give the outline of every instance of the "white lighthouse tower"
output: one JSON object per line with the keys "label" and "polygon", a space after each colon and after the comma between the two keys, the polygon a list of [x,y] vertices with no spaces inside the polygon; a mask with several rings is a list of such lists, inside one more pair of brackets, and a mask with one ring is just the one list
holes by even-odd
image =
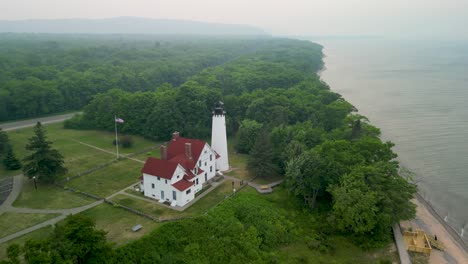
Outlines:
{"label": "white lighthouse tower", "polygon": [[215,104],[215,108],[213,112],[212,123],[212,135],[211,146],[219,156],[216,160],[216,169],[223,172],[229,170],[228,154],[227,141],[226,131],[225,112],[223,108],[223,104],[220,100],[219,102]]}

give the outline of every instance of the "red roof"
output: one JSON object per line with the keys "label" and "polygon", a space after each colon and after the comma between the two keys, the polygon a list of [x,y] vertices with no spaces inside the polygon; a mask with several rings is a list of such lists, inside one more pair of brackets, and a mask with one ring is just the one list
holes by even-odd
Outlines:
{"label": "red roof", "polygon": [[194,183],[186,180],[184,179],[183,179],[171,185],[174,187],[178,190],[181,191],[183,191],[187,189],[193,185],[194,185]]}
{"label": "red roof", "polygon": [[[145,164],[141,171],[143,173],[167,179],[171,179],[178,165],[181,165],[185,170],[185,174],[181,180],[171,185],[180,191],[182,191],[188,188],[194,184],[191,180],[196,176],[191,172],[196,166],[196,164],[206,144],[206,142],[196,139],[191,139],[180,137],[176,132],[167,147],[167,160],[163,160],[150,157],[146,160]],[[192,159],[188,159],[186,156],[185,149],[186,143],[191,143],[191,152]],[[198,171],[198,175],[202,174],[204,171],[200,169]],[[216,153],[217,158],[220,156]]]}
{"label": "red roof", "polygon": [[198,168],[198,175],[200,175],[205,172],[200,168]]}
{"label": "red roof", "polygon": [[185,153],[181,154],[180,154],[172,158],[170,158],[170,161],[173,162],[178,163],[187,170],[191,170],[195,168],[196,164],[196,160],[192,159],[192,160],[187,159],[185,155]]}
{"label": "red roof", "polygon": [[[169,143],[167,152],[169,161],[175,158],[180,163],[181,159],[187,160],[186,164],[180,164],[186,169],[192,170],[196,164],[206,143],[204,141],[196,139],[190,139],[177,136],[172,138]],[[190,142],[192,153],[192,161],[188,160],[185,156],[185,144]]]}
{"label": "red roof", "polygon": [[171,179],[174,173],[174,172],[178,165],[178,163],[170,161],[171,160],[164,160],[158,159],[151,157],[149,157],[146,161],[141,171],[143,173],[149,174],[154,176],[158,176],[162,178],[169,179]]}

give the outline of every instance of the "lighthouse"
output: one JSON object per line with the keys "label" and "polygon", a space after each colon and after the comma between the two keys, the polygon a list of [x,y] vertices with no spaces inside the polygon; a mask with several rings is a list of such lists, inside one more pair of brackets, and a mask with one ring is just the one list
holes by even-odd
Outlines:
{"label": "lighthouse", "polygon": [[227,142],[226,127],[225,116],[225,112],[223,108],[224,103],[220,101],[215,104],[215,108],[213,112],[212,123],[212,135],[211,146],[213,150],[217,153],[216,165],[216,169],[222,172],[229,170],[228,153]]}

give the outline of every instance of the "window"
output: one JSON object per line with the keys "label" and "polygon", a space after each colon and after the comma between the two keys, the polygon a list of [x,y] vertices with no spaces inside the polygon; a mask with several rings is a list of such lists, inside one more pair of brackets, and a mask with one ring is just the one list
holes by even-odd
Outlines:
{"label": "window", "polygon": [[197,168],[194,169],[194,173],[196,176],[197,172]]}
{"label": "window", "polygon": [[212,161],[212,155],[210,155],[210,161]]}
{"label": "window", "polygon": [[207,162],[205,162],[205,166],[207,166]]}
{"label": "window", "polygon": [[207,177],[207,173],[205,173],[205,182],[208,181]]}
{"label": "window", "polygon": [[197,177],[196,181],[196,185],[200,184],[199,183],[199,179]]}
{"label": "window", "polygon": [[191,193],[191,189],[188,189],[186,192],[186,194],[190,194]]}
{"label": "window", "polygon": [[176,200],[177,196],[177,195],[176,191],[173,191],[173,200]]}
{"label": "window", "polygon": [[160,180],[160,177],[158,175],[157,180]]}
{"label": "window", "polygon": [[167,180],[165,180],[165,184],[167,184]]}
{"label": "window", "polygon": [[199,166],[201,166],[201,159],[199,162]]}
{"label": "window", "polygon": [[180,175],[177,175],[177,179],[179,179]]}
{"label": "window", "polygon": [[155,184],[153,182],[151,185],[153,189],[155,188]]}
{"label": "window", "polygon": [[212,172],[212,166],[210,166],[210,172]]}

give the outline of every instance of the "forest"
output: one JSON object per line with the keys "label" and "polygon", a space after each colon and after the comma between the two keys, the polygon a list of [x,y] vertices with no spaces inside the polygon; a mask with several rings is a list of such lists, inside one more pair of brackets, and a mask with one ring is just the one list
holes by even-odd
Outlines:
{"label": "forest", "polygon": [[231,59],[254,51],[263,45],[269,45],[265,39],[222,39],[198,37],[166,36],[93,35],[15,34],[1,33],[0,38],[0,122],[4,121],[51,114],[60,112],[78,110],[87,105],[96,94],[105,92],[114,88],[129,92],[152,91],[163,84],[178,86],[205,68],[222,64]]}
{"label": "forest", "polygon": [[[236,139],[236,151],[250,155],[248,167],[252,176],[285,175],[285,188],[291,199],[315,222],[320,222],[319,231],[310,243],[327,245],[325,237],[336,234],[351,237],[355,244],[365,248],[378,247],[391,240],[391,228],[394,223],[415,217],[415,207],[410,200],[417,189],[399,175],[396,154],[392,151],[393,143],[381,141],[379,129],[371,125],[366,117],[358,114],[357,109],[328,87],[316,73],[323,67],[321,46],[307,41],[275,38],[257,40],[196,40],[209,45],[191,46],[167,59],[167,75],[160,72],[161,63],[150,61],[147,56],[153,52],[159,54],[166,44],[145,43],[140,49],[126,53],[128,61],[122,62],[122,51],[110,54],[108,50],[124,48],[112,45],[87,58],[82,69],[72,62],[68,69],[90,85],[74,94],[67,88],[80,86],[61,86],[59,82],[72,76],[58,70],[49,81],[34,77],[34,83],[55,84],[56,95],[80,99],[74,107],[84,106],[83,113],[65,123],[66,128],[112,130],[114,114],[127,121],[121,127],[122,133],[138,135],[157,140],[167,140],[175,129],[185,137],[208,138],[211,127],[211,112],[215,102],[222,100],[226,110],[228,135]],[[88,255],[90,263],[105,259],[109,262],[122,263],[233,263],[233,259],[251,263],[277,263],[275,251],[300,237],[300,229],[281,208],[275,207],[274,203],[264,203],[250,194],[241,194],[234,199],[228,200],[205,216],[166,224],[141,239],[114,250],[105,251],[103,256]],[[1,81],[3,92],[15,91],[13,84],[27,82],[31,78],[17,79],[10,70],[10,79]],[[42,245],[53,253],[47,256],[67,256],[49,246],[53,239]],[[136,69],[128,82],[122,82],[123,70]],[[110,69],[98,63],[97,53],[102,55]],[[105,88],[99,85],[97,72],[107,81]],[[198,53],[216,55],[208,60]],[[36,72],[33,67],[25,63],[23,68]],[[14,92],[10,93],[8,101],[14,102]],[[157,78],[149,73],[158,71]],[[29,111],[16,117],[28,116]]]}

